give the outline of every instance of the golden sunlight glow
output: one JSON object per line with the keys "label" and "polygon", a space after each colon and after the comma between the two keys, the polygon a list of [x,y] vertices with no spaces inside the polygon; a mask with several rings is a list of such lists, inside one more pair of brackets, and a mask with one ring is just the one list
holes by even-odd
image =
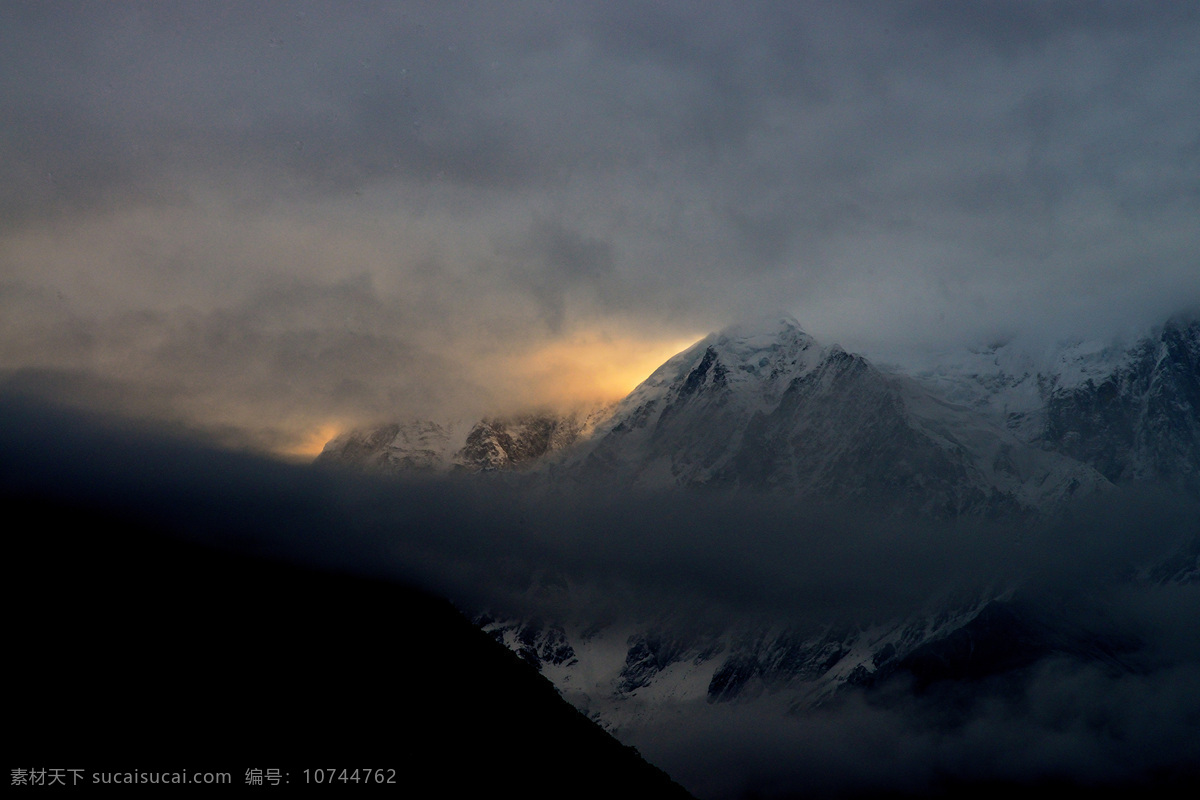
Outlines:
{"label": "golden sunlight glow", "polygon": [[[693,344],[700,337],[684,339],[656,339],[589,331],[579,333],[520,352],[478,364],[475,377],[490,390],[477,398],[455,398],[441,408],[442,417],[427,409],[396,408],[395,415],[397,421],[413,416],[436,418],[445,421],[519,412],[537,408],[569,411],[621,399],[668,359]],[[311,419],[305,422],[296,420],[290,429],[296,431],[287,444],[273,448],[274,456],[290,461],[310,463],[332,438],[366,420],[327,420],[315,425]]]}
{"label": "golden sunlight glow", "polygon": [[515,369],[525,383],[529,400],[551,405],[564,406],[614,401],[622,398],[669,358],[691,345],[699,338],[663,340],[646,340],[600,333],[583,333],[554,342],[516,358]]}
{"label": "golden sunlight glow", "polygon": [[325,444],[341,432],[341,427],[333,424],[324,424],[302,435],[290,446],[282,449],[279,454],[286,458],[306,461],[310,461],[320,454]]}

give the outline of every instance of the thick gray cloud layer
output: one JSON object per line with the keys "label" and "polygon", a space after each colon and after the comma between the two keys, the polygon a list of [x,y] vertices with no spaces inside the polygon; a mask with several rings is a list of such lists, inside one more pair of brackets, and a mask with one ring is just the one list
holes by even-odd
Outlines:
{"label": "thick gray cloud layer", "polygon": [[763,307],[786,307],[819,337],[858,346],[984,336],[1001,329],[1090,336],[1155,321],[1200,297],[1200,11],[1191,3],[761,3],[697,7],[688,3],[76,3],[11,2],[0,13],[0,298],[5,318],[2,365],[96,372],[175,402],[204,395],[200,405],[242,408],[216,416],[231,424],[333,413],[351,420],[447,407],[449,397],[496,405],[517,390],[487,367],[573,332],[598,330],[667,339],[706,332]]}

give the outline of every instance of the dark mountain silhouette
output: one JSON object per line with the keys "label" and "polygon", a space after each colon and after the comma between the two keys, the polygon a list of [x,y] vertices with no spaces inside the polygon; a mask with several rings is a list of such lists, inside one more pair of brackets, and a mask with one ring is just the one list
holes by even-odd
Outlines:
{"label": "dark mountain silhouette", "polygon": [[570,787],[571,795],[687,797],[685,791],[562,700],[548,681],[473,626],[446,601],[388,582],[323,572],[191,543],[125,515],[33,497],[4,495],[5,516],[16,522],[4,539],[12,641],[5,658],[9,673],[8,728],[17,737],[6,750],[10,768],[56,768],[122,772],[153,769],[229,771],[241,787],[248,769],[281,769],[292,785],[304,784],[304,769],[392,769],[398,786],[430,785],[449,795],[468,796],[515,781]]}

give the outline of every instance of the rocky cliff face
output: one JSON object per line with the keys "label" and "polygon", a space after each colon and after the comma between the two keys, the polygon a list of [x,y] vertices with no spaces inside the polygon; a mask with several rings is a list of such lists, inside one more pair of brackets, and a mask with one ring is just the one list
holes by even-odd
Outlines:
{"label": "rocky cliff face", "polygon": [[700,488],[781,492],[815,501],[945,517],[1023,513],[1045,509],[1070,498],[1136,482],[1151,482],[1200,493],[1200,320],[1178,318],[1127,349],[1075,343],[1035,357],[1003,345],[967,353],[925,369],[879,365],[835,345],[822,346],[786,316],[716,332],[668,361],[615,407],[574,414],[539,413],[462,422],[413,421],[346,433],[327,444],[318,462],[392,473],[537,469],[551,457],[564,466],[552,479],[654,488]]}
{"label": "rocky cliff face", "polygon": [[1045,425],[1042,440],[1045,445],[1092,466],[1113,483],[1151,481],[1200,493],[1200,320],[1175,319],[1166,324],[1160,332],[1132,347],[1110,372],[1074,385],[1060,386],[1056,375],[1046,376]]}
{"label": "rocky cliff face", "polygon": [[320,464],[380,473],[430,473],[444,471],[453,463],[453,454],[456,449],[456,426],[452,424],[441,424],[430,421],[409,421],[402,423],[394,423],[370,429],[349,431],[328,442],[315,461]]}
{"label": "rocky cliff face", "polygon": [[900,372],[882,370],[863,357],[834,346],[822,347],[788,317],[752,326],[738,326],[712,336],[668,362],[619,405],[614,414],[570,460],[580,482],[612,481],[642,487],[687,487],[777,492],[822,503],[945,517],[1024,513],[1077,494],[1100,490],[1110,482],[1090,464],[1020,435],[1003,418],[945,398],[937,385]]}
{"label": "rocky cliff face", "polygon": [[508,469],[532,465],[548,455],[565,450],[575,444],[586,431],[586,420],[574,415],[559,415],[543,413],[513,417],[507,419],[491,418],[482,420],[471,428],[461,449],[456,456],[456,464],[473,471]]}
{"label": "rocky cliff face", "polygon": [[452,472],[481,472],[527,468],[553,454],[565,451],[590,433],[599,413],[562,414],[540,412],[508,417],[490,417],[475,421],[437,422],[429,420],[415,420],[345,433],[327,443],[316,462],[320,464],[378,473],[405,474],[432,474]]}

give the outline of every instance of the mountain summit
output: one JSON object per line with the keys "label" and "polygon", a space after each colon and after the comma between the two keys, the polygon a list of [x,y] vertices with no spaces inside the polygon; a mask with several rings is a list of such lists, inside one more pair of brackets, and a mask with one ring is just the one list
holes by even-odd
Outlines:
{"label": "mountain summit", "polygon": [[731,454],[737,450],[748,420],[777,405],[793,380],[810,372],[822,358],[821,348],[792,318],[784,316],[752,325],[736,325],[709,336],[667,361],[618,405],[609,421],[599,426],[583,461],[590,478],[619,473],[645,486],[690,485],[712,481],[728,464]]}
{"label": "mountain summit", "polygon": [[[1198,496],[1200,413],[1200,322],[1175,320],[1128,347],[1072,342],[1032,357],[1007,343],[951,355],[931,368],[881,367],[836,345],[822,345],[787,316],[716,332],[664,363],[545,478],[602,486],[754,493],[754,500],[780,498],[793,515],[797,548],[805,548],[806,509],[814,504],[947,520],[969,518],[963,532],[978,532],[970,518],[1016,519],[1022,532],[1032,517],[1067,509],[1066,500],[1117,492],[1119,487],[1148,482]],[[1138,644],[1087,618],[1082,622],[1012,584],[937,598],[921,611],[817,630],[785,621],[746,619],[723,630],[698,633],[674,618],[610,624],[483,618],[483,628],[536,666],[574,703],[616,730],[629,730],[683,707],[751,702],[762,696],[791,713],[827,702],[844,691],[882,686],[898,674],[920,685],[946,679],[974,680],[1031,669],[1043,659],[1069,659],[1120,671]],[[1197,579],[1195,541],[1142,572],[1151,580],[1182,586]],[[731,529],[731,536],[755,537],[753,523]]]}
{"label": "mountain summit", "polygon": [[1034,358],[1006,344],[955,354],[919,369],[877,365],[867,358],[815,340],[789,315],[780,314],[715,332],[667,361],[616,406],[583,415],[539,414],[465,422],[414,421],[344,434],[327,445],[319,462],[390,471],[521,471],[551,482],[784,493],[814,502],[943,517],[1016,514],[1053,509],[1067,499],[1133,483],[1152,482],[1200,494],[1200,318],[1175,318],[1129,348],[1083,342],[1059,346]]}
{"label": "mountain summit", "polygon": [[951,517],[963,514],[1020,512],[1109,484],[1093,466],[1022,439],[1001,420],[940,397],[934,386],[898,372],[886,371],[836,345],[823,346],[786,316],[764,323],[734,326],[713,334],[667,362],[618,405],[611,419],[600,426],[574,458],[576,475],[583,481],[613,480],[643,487],[706,487],[782,492],[829,504],[850,502],[883,510]]}
{"label": "mountain summit", "polygon": [[[706,546],[733,572],[756,559],[796,553],[823,570],[824,537],[858,547],[846,559],[863,573],[829,590],[838,607],[865,592],[863,619],[792,619],[793,605],[711,622],[661,602],[595,615],[597,588],[566,565],[527,578],[536,614],[493,608],[475,619],[479,627],[539,669],[573,705],[630,740],[654,726],[791,716],[858,692],[876,692],[870,702],[886,704],[914,687],[912,702],[949,696],[1008,702],[1051,672],[1047,664],[1120,676],[1143,671],[1156,650],[1110,620],[1109,595],[1189,597],[1200,571],[1194,532],[1183,526],[1180,546],[1170,545],[1106,573],[1103,537],[1153,538],[1177,532],[1169,514],[1162,531],[1143,531],[1140,515],[1102,522],[1125,530],[1093,533],[1093,514],[1128,505],[1121,488],[1149,484],[1183,494],[1181,520],[1200,496],[1200,317],[1173,319],[1131,344],[1076,342],[1030,351],[1009,341],[945,354],[918,366],[889,366],[813,338],[792,317],[780,315],[714,332],[669,360],[607,413],[573,421],[546,416],[442,426],[429,423],[347,435],[327,446],[323,460],[405,471],[421,467],[520,477],[499,489],[561,489],[569,504],[580,498],[617,513],[600,521],[596,553],[610,553],[659,536],[668,555],[681,530],[708,566]],[[872,561],[897,543],[873,535],[886,516],[900,517],[896,529],[922,532],[908,567],[896,564],[902,576],[938,575],[939,594],[918,602],[872,602],[872,576],[889,576],[894,563]],[[1025,547],[1027,534],[1038,552],[1069,562],[1068,577],[1098,569],[1083,588],[1056,585],[1055,568],[1028,586],[1005,570],[942,584],[974,559]],[[623,564],[656,583],[726,580],[726,575],[635,550]],[[691,534],[708,507],[697,493],[738,494],[733,518],[716,520],[721,543]],[[545,518],[547,540],[576,535],[579,517]],[[924,532],[951,531],[965,549],[948,548],[936,535],[924,543]],[[661,507],[698,512],[691,518],[645,516]],[[665,490],[626,504],[630,487]],[[1038,544],[1037,535],[1064,525],[1068,535]],[[800,589],[822,597],[822,578]],[[808,513],[820,504],[840,509],[831,515]],[[780,510],[778,527],[755,528]]]}

